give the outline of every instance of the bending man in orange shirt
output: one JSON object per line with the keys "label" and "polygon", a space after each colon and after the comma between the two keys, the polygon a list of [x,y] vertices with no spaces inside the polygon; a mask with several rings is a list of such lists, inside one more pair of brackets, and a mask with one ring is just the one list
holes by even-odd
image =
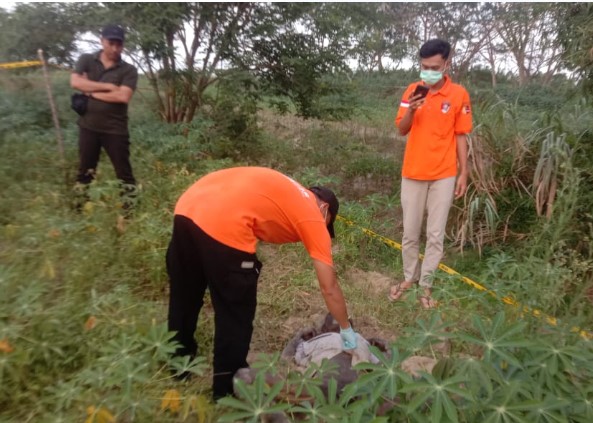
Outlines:
{"label": "bending man in orange shirt", "polygon": [[194,335],[206,288],[209,290],[215,314],[213,395],[216,399],[233,393],[232,378],[237,369],[248,366],[246,360],[252,335],[256,305],[257,283],[262,265],[255,254],[258,240],[278,244],[302,241],[311,256],[324,300],[329,311],[340,325],[344,349],[356,348],[356,335],[349,323],[346,304],[333,265],[330,236],[334,236],[333,224],[338,212],[339,202],[332,191],[322,187],[305,188],[290,178],[272,169],[256,167],[237,167],[213,172],[200,179],[181,196],[176,204],[172,238],[169,245],[166,258],[170,281],[169,330],[177,332],[175,339],[182,345],[175,354],[195,356],[198,348]]}
{"label": "bending man in orange shirt", "polygon": [[[443,255],[443,244],[448,214],[454,197],[459,199],[466,193],[468,176],[467,159],[467,135],[472,130],[472,119],[469,95],[463,87],[453,83],[445,73],[449,66],[450,43],[439,39],[426,41],[420,49],[421,81],[413,83],[404,92],[395,122],[400,134],[408,136],[402,170],[401,199],[403,214],[403,226],[402,253],[404,273],[404,281],[392,287],[389,296],[391,300],[396,301],[417,281],[424,290],[424,295],[419,298],[424,309],[436,306],[431,296],[432,281],[431,274],[436,270]],[[419,257],[420,237],[425,211],[427,215],[425,258],[420,266]],[[427,95],[413,94],[419,84],[429,88]]]}

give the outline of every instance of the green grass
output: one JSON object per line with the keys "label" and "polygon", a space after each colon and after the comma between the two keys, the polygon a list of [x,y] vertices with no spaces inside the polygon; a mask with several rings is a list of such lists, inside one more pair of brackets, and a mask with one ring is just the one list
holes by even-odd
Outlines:
{"label": "green grass", "polygon": [[[179,195],[202,174],[236,164],[265,165],[284,171],[306,185],[321,183],[334,187],[341,199],[340,215],[357,222],[355,228],[337,222],[335,265],[355,323],[365,336],[382,336],[395,343],[402,355],[416,353],[443,358],[433,345],[443,337],[451,337],[453,372],[438,376],[444,381],[465,376],[465,383],[492,384],[492,393],[476,388],[476,396],[459,406],[459,421],[486,421],[495,407],[506,404],[529,421],[587,421],[593,411],[584,401],[592,399],[586,383],[593,372],[590,343],[569,332],[572,325],[593,329],[585,288],[569,283],[571,274],[579,274],[587,284],[587,260],[570,240],[574,236],[572,215],[561,208],[579,200],[566,194],[560,202],[558,218],[544,225],[525,205],[517,214],[518,226],[530,236],[487,244],[480,255],[468,248],[462,255],[450,241],[444,263],[504,295],[514,291],[521,302],[555,312],[568,326],[551,327],[441,272],[435,279],[435,297],[441,305],[432,313],[420,309],[416,289],[396,305],[386,301],[388,285],[401,279],[401,253],[362,232],[363,227],[399,242],[401,237],[399,190],[402,142],[393,135],[393,121],[383,105],[392,101],[375,94],[363,99],[375,112],[343,123],[307,121],[260,112],[263,134],[244,149],[241,159],[214,155],[202,144],[204,124],[191,125],[186,137],[183,127],[160,124],[151,113],[149,99],[138,95],[132,104],[132,164],[142,190],[133,217],[122,226],[118,189],[109,161],[103,155],[97,180],[90,189],[91,200],[80,214],[73,210],[73,181],[77,158],[75,115],[67,107],[66,75],[53,76],[66,148],[66,166],[61,168],[42,87],[36,74],[0,84],[2,134],[0,145],[0,337],[0,422],[85,421],[89,407],[104,408],[122,421],[202,421],[214,421],[238,405],[204,405],[210,394],[213,313],[208,301],[203,310],[197,335],[204,357],[194,363],[176,363],[178,369],[191,367],[197,376],[187,382],[177,382],[168,370],[169,336],[166,332],[167,284],[164,256],[171,230],[173,206]],[[325,311],[310,260],[301,244],[278,246],[262,245],[258,253],[263,263],[252,352],[278,353],[299,327],[308,325]],[[399,393],[405,401],[387,416],[396,421],[438,421],[439,407],[412,407],[423,392],[432,392],[430,376],[414,381],[398,374],[393,381],[407,387]],[[384,398],[377,384],[386,379],[385,369],[378,369],[374,380],[365,379],[356,392],[371,401],[362,415],[357,401],[342,404],[344,419],[371,421],[376,407]],[[179,414],[161,409],[163,396],[170,388],[179,391],[182,407]],[[528,404],[544,404],[546,399],[557,405],[548,420],[533,416]],[[534,239],[570,246],[569,250],[552,249],[549,256],[529,242]],[[393,79],[367,81],[373,94]],[[572,302],[549,294],[564,290],[575,294]],[[510,124],[507,135],[492,140],[502,144],[517,134]],[[547,362],[554,369],[547,373],[535,364]],[[477,370],[464,361],[468,355],[476,358]],[[553,402],[562,397],[571,398],[572,406]],[[552,344],[561,353],[545,355]],[[449,395],[441,401],[459,401],[459,396]],[[523,384],[519,394],[508,387]],[[541,290],[544,275],[551,276]],[[425,400],[437,401],[437,392]]]}

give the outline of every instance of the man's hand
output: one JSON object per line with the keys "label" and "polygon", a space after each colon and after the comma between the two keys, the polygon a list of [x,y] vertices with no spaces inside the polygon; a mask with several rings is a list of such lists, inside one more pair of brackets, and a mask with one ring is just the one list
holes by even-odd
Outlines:
{"label": "man's hand", "polygon": [[[103,89],[98,91],[103,92],[111,92],[116,90],[119,88],[116,84],[105,82],[101,82]],[[84,79],[89,80],[88,78],[88,74],[85,72],[80,76]]]}
{"label": "man's hand", "polygon": [[93,92],[92,97],[101,101],[112,103],[120,103],[127,104],[131,99],[133,94],[133,90],[126,86],[122,86],[118,87],[115,85],[116,89],[108,92]]}
{"label": "man's hand", "polygon": [[467,173],[461,173],[458,177],[456,182],[455,191],[455,199],[459,199],[459,198],[463,197],[466,192],[467,188]]}
{"label": "man's hand", "polygon": [[72,73],[70,79],[70,84],[72,88],[80,91],[84,93],[112,92],[119,90],[118,86],[112,83],[93,81],[88,79],[88,75],[85,73],[82,74]]}
{"label": "man's hand", "polygon": [[350,326],[346,305],[335,271],[333,267],[316,259],[313,259],[314,266],[323,298],[329,311],[340,326],[340,328],[346,328]]}
{"label": "man's hand", "polygon": [[411,128],[413,120],[416,110],[422,106],[425,102],[426,97],[421,97],[423,95],[419,94],[415,96],[410,96],[408,99],[408,107],[405,113],[398,126],[399,133],[403,136],[407,135]]}
{"label": "man's hand", "polygon": [[426,97],[421,94],[417,94],[419,95],[409,97],[409,106],[408,110],[412,112],[414,112],[419,108],[425,103]]}
{"label": "man's hand", "polygon": [[342,345],[344,350],[349,350],[357,348],[357,335],[350,325],[347,329],[340,329],[340,334],[342,341]]}
{"label": "man's hand", "polygon": [[456,182],[455,189],[455,199],[459,199],[465,194],[467,189],[468,169],[467,160],[468,162],[468,149],[467,134],[456,134],[456,151],[458,166],[458,170],[459,174]]}

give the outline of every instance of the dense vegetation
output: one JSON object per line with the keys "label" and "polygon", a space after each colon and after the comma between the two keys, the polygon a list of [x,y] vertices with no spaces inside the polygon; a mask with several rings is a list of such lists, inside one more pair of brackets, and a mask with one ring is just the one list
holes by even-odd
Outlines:
{"label": "dense vegetation", "polygon": [[[108,421],[111,413],[120,421],[204,421],[225,415],[225,407],[208,404],[212,316],[207,309],[198,334],[206,355],[193,363],[172,363],[181,371],[188,369],[200,375],[188,382],[178,383],[168,371],[169,336],[166,331],[167,283],[163,258],[170,231],[173,205],[178,195],[199,176],[212,170],[237,164],[273,166],[306,183],[325,183],[334,187],[343,201],[341,215],[394,240],[400,237],[398,185],[402,146],[391,127],[400,89],[413,75],[401,71],[385,75],[359,74],[353,80],[360,99],[356,117],[346,123],[307,121],[261,109],[257,116],[225,113],[231,95],[221,85],[217,105],[221,112],[188,125],[169,126],[154,119],[143,87],[135,98],[132,117],[133,159],[143,190],[132,219],[120,218],[118,188],[108,164],[104,162],[82,215],[73,210],[72,176],[76,165],[76,131],[74,113],[68,110],[67,73],[55,72],[52,78],[67,148],[66,164],[60,163],[40,71],[3,74],[1,114],[2,242],[1,247],[0,382],[1,421],[82,421]],[[591,328],[591,178],[590,155],[592,114],[590,105],[567,85],[511,90],[511,82],[487,93],[472,84],[476,125],[472,140],[473,180],[465,204],[458,204],[451,217],[446,264],[493,290],[558,318],[556,327],[465,285],[453,276],[437,274],[438,311],[421,312],[413,294],[401,305],[388,304],[383,291],[370,294],[352,279],[352,269],[382,274],[395,282],[401,274],[399,253],[363,233],[359,227],[338,224],[336,260],[353,316],[374,321],[367,329],[397,340],[390,355],[357,385],[327,400],[313,387],[318,379],[293,376],[285,383],[306,387],[318,397],[314,405],[297,405],[292,409],[315,420],[370,421],[382,405],[399,398],[384,418],[393,419],[453,421],[587,421],[592,417],[590,382],[593,370],[590,341],[571,331],[572,327]],[[324,311],[305,252],[296,246],[265,246],[260,253],[265,264],[253,348],[258,352],[279,352],[291,334],[278,330],[287,319]],[[409,355],[419,353],[445,359],[434,373],[413,381],[399,369],[399,362]],[[271,405],[265,400],[276,391],[259,383],[242,402],[226,404],[251,418]],[[540,211],[538,188],[554,179],[556,194]],[[448,355],[431,347],[446,338],[453,347]],[[546,90],[561,102],[553,109],[539,93]],[[273,356],[260,363],[264,369],[276,368]]]}
{"label": "dense vegetation", "polygon": [[[105,155],[83,211],[76,211],[73,181],[77,160],[75,113],[69,110],[68,72],[51,68],[52,84],[66,147],[65,161],[61,162],[40,69],[0,70],[0,422],[262,421],[269,412],[283,410],[293,419],[330,421],[589,422],[593,420],[593,311],[593,191],[593,107],[585,92],[590,83],[591,5],[467,4],[356,4],[351,8],[338,4],[246,4],[242,7],[202,3],[147,6],[50,3],[21,5],[11,13],[0,11],[0,24],[10,29],[0,42],[0,61],[32,59],[41,46],[54,64],[69,65],[76,54],[71,40],[93,25],[119,17],[133,30],[128,53],[144,65],[171,72],[146,72],[131,104],[132,161],[141,189],[132,217],[122,217],[118,185]],[[382,336],[392,344],[378,366],[361,365],[362,378],[339,393],[333,386],[327,396],[319,390],[320,375],[333,371],[326,366],[301,374],[290,372],[282,383],[266,385],[264,375],[290,371],[276,356],[297,329],[309,325],[325,310],[308,257],[301,245],[261,245],[262,272],[252,352],[268,354],[250,360],[261,371],[252,386],[239,386],[241,397],[210,403],[212,309],[206,304],[197,334],[204,355],[192,362],[170,360],[171,336],[166,330],[167,284],[164,256],[171,229],[173,206],[178,196],[202,174],[233,165],[264,165],[283,171],[305,184],[326,184],[334,188],[341,200],[340,216],[356,223],[337,222],[335,261],[356,329],[366,336]],[[451,210],[444,264],[488,288],[488,293],[475,289],[455,275],[435,274],[437,310],[423,311],[414,292],[397,305],[386,301],[386,287],[401,277],[400,252],[362,231],[363,227],[398,242],[402,234],[398,187],[404,141],[394,133],[393,120],[403,87],[417,78],[416,71],[385,69],[379,56],[396,63],[412,56],[423,35],[439,34],[456,40],[459,57],[453,71],[472,93],[475,128],[470,142],[471,182],[466,197]],[[200,35],[222,54],[220,60],[187,70],[168,68],[174,62],[168,42],[181,34],[182,23],[195,17],[216,24]],[[482,39],[484,57],[516,57],[515,72],[504,72],[483,62],[461,60],[486,27],[506,40],[501,46]],[[510,44],[517,22],[525,23],[528,44],[545,58],[549,47],[562,52],[547,74],[534,62],[520,70],[521,43]],[[413,378],[401,369],[402,360],[416,354],[439,360],[433,371]],[[64,31],[31,31],[40,15],[57,23]],[[310,400],[289,401],[284,392],[308,392]],[[195,374],[188,382],[177,381],[170,369]],[[305,37],[293,22],[310,22],[312,31]],[[460,27],[440,27],[461,15],[467,18]],[[562,67],[570,68],[579,79],[552,72]],[[346,58],[357,58],[357,73],[344,66]],[[225,32],[228,22],[238,22],[237,32]],[[178,103],[162,100],[174,92]]]}
{"label": "dense vegetation", "polygon": [[11,12],[0,8],[0,24],[4,35],[0,40],[0,60],[5,61],[29,60],[36,57],[38,49],[43,49],[50,63],[71,67],[81,50],[88,51],[96,48],[96,39],[103,24],[117,22],[127,29],[126,54],[146,77],[160,118],[166,121],[191,123],[212,101],[208,88],[222,80],[232,80],[239,92],[252,98],[267,99],[279,111],[293,110],[298,116],[339,119],[350,116],[354,111],[343,80],[349,78],[351,69],[382,72],[416,64],[419,46],[428,39],[437,36],[448,40],[456,53],[452,58],[451,70],[460,79],[479,68],[491,88],[503,83],[502,74],[510,73],[521,88],[535,82],[548,86],[556,84],[558,75],[570,69],[572,77],[591,77],[593,5],[585,3],[300,3],[227,2],[143,3],[77,3],[18,4]]}

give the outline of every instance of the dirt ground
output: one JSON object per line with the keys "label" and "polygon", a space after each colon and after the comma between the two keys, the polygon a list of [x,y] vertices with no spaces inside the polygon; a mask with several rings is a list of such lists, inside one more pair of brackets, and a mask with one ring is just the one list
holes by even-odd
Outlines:
{"label": "dirt ground", "polygon": [[[259,244],[258,253],[264,265],[258,289],[258,308],[251,345],[250,360],[260,353],[281,352],[285,345],[299,330],[319,326],[328,312],[317,287],[317,282],[312,272],[309,287],[296,289],[292,285],[290,275],[301,272],[309,263],[303,263],[302,257],[293,257],[283,249],[273,245]],[[276,138],[284,140],[296,148],[303,144],[312,131],[326,129],[342,131],[365,144],[373,144],[378,150],[390,155],[402,153],[403,144],[397,143],[398,137],[390,120],[384,127],[376,128],[355,121],[334,123],[323,122],[312,119],[301,119],[290,115],[282,116],[263,111],[259,115],[260,125]],[[352,287],[373,301],[385,301],[390,285],[395,282],[389,277],[378,272],[352,268],[338,276],[342,284]],[[372,192],[391,192],[394,181],[390,178],[378,181],[367,176],[356,176],[344,189],[348,191],[344,195],[349,198],[360,198]],[[355,316],[353,324],[356,331],[366,338],[379,338],[391,343],[395,339],[395,334],[385,329],[375,317],[369,315]]]}
{"label": "dirt ground", "polygon": [[[250,354],[247,361],[252,363],[259,353],[270,354],[281,351],[288,342],[299,330],[313,327],[318,328],[327,314],[327,310],[320,293],[314,290],[292,289],[274,282],[290,270],[281,265],[288,264],[292,259],[287,259],[284,252],[280,251],[276,246],[268,245],[261,245],[257,253],[265,263],[260,282],[258,298],[263,298],[258,307]],[[376,271],[366,271],[352,267],[347,273],[339,275],[341,283],[358,288],[366,297],[380,300],[384,300],[393,279]],[[393,333],[383,329],[379,321],[374,316],[357,316],[354,320],[353,324],[356,331],[366,338],[379,338],[392,343],[396,339]],[[294,304],[287,312],[287,316],[276,316],[266,311],[268,297]],[[311,287],[318,285],[312,274]],[[283,289],[290,292],[277,292]],[[284,297],[291,296],[290,300]]]}

